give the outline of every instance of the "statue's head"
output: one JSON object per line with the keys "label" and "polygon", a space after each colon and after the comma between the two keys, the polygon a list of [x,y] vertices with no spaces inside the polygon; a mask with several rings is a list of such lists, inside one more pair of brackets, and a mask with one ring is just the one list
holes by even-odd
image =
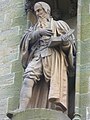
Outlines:
{"label": "statue's head", "polygon": [[47,3],[43,2],[37,2],[36,4],[35,2],[34,9],[35,13],[36,11],[36,16],[39,17],[45,18],[48,14],[50,17],[50,13],[51,9],[49,5]]}

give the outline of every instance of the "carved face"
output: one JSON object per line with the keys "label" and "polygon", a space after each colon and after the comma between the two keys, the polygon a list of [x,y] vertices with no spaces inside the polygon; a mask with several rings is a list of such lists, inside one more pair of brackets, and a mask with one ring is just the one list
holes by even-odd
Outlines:
{"label": "carved face", "polygon": [[43,8],[42,8],[40,4],[36,4],[34,7],[34,11],[35,11],[37,17],[44,18],[45,18],[46,14],[47,14]]}

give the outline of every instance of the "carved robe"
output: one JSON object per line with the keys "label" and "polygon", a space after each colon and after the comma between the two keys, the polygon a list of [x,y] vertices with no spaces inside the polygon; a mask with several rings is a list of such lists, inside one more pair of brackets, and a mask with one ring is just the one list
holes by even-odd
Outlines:
{"label": "carved robe", "polygon": [[[61,45],[54,48],[48,48],[44,49],[44,52],[40,53],[42,54],[41,56],[46,53],[45,52],[45,50],[51,52],[50,63],[51,63],[50,82],[50,86],[48,90],[46,90],[47,92],[47,94],[44,90],[45,96],[41,99],[45,101],[46,101],[44,106],[42,105],[40,105],[41,107],[47,107],[47,102],[48,100],[53,103],[60,106],[61,107],[65,110],[67,109],[68,95],[68,80],[67,74],[68,70],[68,66],[70,66],[70,68],[73,68],[73,53],[75,52],[75,48],[74,44],[75,44],[73,33],[70,37],[70,38],[72,41],[71,43],[69,40],[69,42]],[[36,29],[34,26],[33,28],[31,27],[29,31],[24,36],[21,42],[20,49],[21,47],[21,55],[22,63],[24,67],[28,67],[27,66],[31,58],[30,57],[30,39],[31,41],[30,34],[33,32],[31,31]],[[54,21],[51,17],[51,28],[54,34],[54,37],[59,36],[66,33],[70,28],[69,27],[64,21]],[[34,107],[38,107],[40,106],[39,105],[35,105],[34,103]],[[48,65],[47,68],[46,72],[48,73]],[[49,53],[47,51],[47,57]],[[48,50],[51,49],[53,50]],[[33,97],[35,98],[34,95]],[[39,97],[37,98],[40,99]],[[36,89],[38,89],[37,87]],[[38,101],[40,100],[36,100]],[[47,58],[46,59],[47,61]],[[40,94],[40,91],[39,92]]]}

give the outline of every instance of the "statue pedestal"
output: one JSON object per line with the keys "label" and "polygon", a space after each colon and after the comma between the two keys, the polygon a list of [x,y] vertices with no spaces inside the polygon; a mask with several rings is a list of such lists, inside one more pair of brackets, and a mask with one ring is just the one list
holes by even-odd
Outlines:
{"label": "statue pedestal", "polygon": [[35,108],[33,109],[28,109],[25,111],[21,111],[16,113],[12,112],[7,114],[7,116],[13,120],[70,120],[70,118],[65,114],[60,111],[53,110],[47,109]]}

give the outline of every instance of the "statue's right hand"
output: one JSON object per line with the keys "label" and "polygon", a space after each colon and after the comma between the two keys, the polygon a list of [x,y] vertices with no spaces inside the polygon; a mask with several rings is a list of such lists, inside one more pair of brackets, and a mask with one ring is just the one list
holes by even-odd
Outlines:
{"label": "statue's right hand", "polygon": [[52,30],[50,29],[41,29],[34,31],[32,34],[32,38],[37,39],[43,36],[52,36],[53,34]]}
{"label": "statue's right hand", "polygon": [[40,35],[43,36],[43,35],[46,36],[52,36],[53,34],[52,30],[50,29],[40,29],[39,32],[40,30]]}
{"label": "statue's right hand", "polygon": [[37,39],[43,36],[40,35],[40,31],[38,30],[37,30],[32,33],[32,37],[33,39]]}

